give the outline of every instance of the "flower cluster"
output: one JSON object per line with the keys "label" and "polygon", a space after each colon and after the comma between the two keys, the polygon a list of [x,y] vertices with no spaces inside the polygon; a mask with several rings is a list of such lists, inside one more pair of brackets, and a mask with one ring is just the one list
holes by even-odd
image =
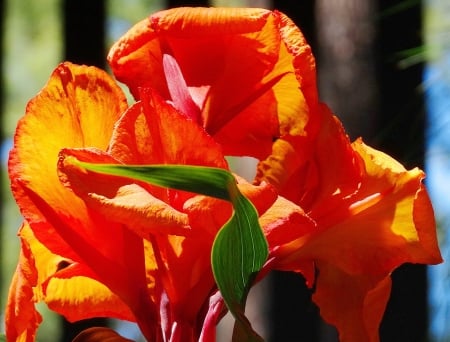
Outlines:
{"label": "flower cluster", "polygon": [[[339,120],[318,98],[314,57],[300,30],[283,13],[261,9],[179,8],[158,12],[136,24],[112,46],[107,59],[116,78],[128,86],[135,100],[130,106],[118,84],[105,72],[94,67],[62,63],[54,71],[44,89],[31,100],[18,124],[9,161],[9,175],[14,196],[25,220],[19,231],[21,255],[10,289],[6,312],[7,341],[34,341],[41,318],[34,304],[41,301],[71,321],[95,317],[112,317],[136,322],[147,341],[215,341],[215,326],[230,305],[225,306],[211,264],[211,254],[217,235],[233,214],[233,203],[195,191],[163,187],[127,177],[95,172],[83,165],[179,165],[214,168],[229,172],[228,156],[248,156],[259,160],[254,181],[249,182],[234,174],[235,187],[254,205],[267,245],[267,257],[254,281],[258,281],[273,269],[302,273],[309,286],[315,285],[313,300],[319,306],[322,317],[338,329],[341,341],[378,341],[378,329],[390,292],[392,271],[403,263],[435,264],[441,262],[431,204],[423,183],[424,173],[418,169],[408,170],[389,156],[365,145],[360,138],[351,144]],[[115,332],[96,330],[97,340]]]}

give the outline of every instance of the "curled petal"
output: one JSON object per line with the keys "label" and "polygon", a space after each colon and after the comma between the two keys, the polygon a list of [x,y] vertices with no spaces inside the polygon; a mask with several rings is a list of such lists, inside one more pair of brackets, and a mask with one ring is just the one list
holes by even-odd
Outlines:
{"label": "curled petal", "polygon": [[317,207],[309,214],[317,223],[318,229],[281,248],[278,252],[282,257],[283,268],[298,269],[307,260],[315,261],[318,269],[317,293],[313,298],[320,307],[322,316],[331,323],[337,326],[342,340],[355,341],[365,340],[378,341],[378,325],[381,320],[390,291],[390,273],[403,263],[435,264],[442,261],[437,244],[435,226],[431,205],[422,183],[423,173],[417,169],[407,171],[396,161],[382,153],[365,146],[360,140],[352,145],[364,164],[360,187],[353,195],[342,198],[340,202],[330,201],[328,206]]}
{"label": "curled petal", "polygon": [[188,235],[190,229],[187,215],[174,209],[174,208],[162,201],[156,198],[137,185],[131,184],[119,188],[116,194],[112,199],[98,194],[90,194],[91,205],[104,215],[115,221],[125,224],[131,228],[135,233],[144,238],[148,238],[149,234],[157,234]]}
{"label": "curled petal", "polygon": [[219,291],[215,291],[217,292],[211,295],[209,300],[207,313],[206,313],[204,322],[199,340],[199,342],[212,342],[216,341],[216,326],[221,317],[225,312],[225,305]]}
{"label": "curled petal", "polygon": [[[314,144],[294,145],[297,141],[293,140],[283,148],[277,158],[261,163],[260,175],[268,174],[268,181],[274,179],[281,192],[294,195],[293,201],[300,204],[317,224],[317,229],[300,237],[289,246],[282,247],[288,256],[292,251],[291,262],[297,259],[328,260],[350,274],[362,274],[368,270],[373,274],[385,275],[404,262],[427,263],[439,263],[440,257],[436,239],[435,226],[432,209],[422,183],[425,174],[417,169],[408,171],[396,161],[388,156],[365,145],[359,140],[351,145],[338,120],[334,118],[326,107],[322,107],[321,129],[316,136]],[[309,188],[299,185],[296,196],[293,190],[285,187],[291,183],[290,179],[277,178],[285,167],[289,178],[294,178],[303,170],[304,176],[311,172],[316,174],[314,188]],[[309,153],[310,157],[303,165],[300,161]],[[307,184],[310,178],[302,177],[303,182]]]}
{"label": "curled petal", "polygon": [[[439,263],[441,259],[437,244],[433,212],[422,184],[423,173],[417,169],[407,171],[391,158],[386,155],[365,146],[360,141],[354,145],[359,155],[364,159],[365,171],[359,191],[350,197],[342,199],[339,205],[332,209],[324,207],[311,213],[311,217],[318,223],[318,230],[299,239],[286,249],[292,251],[291,260],[306,258],[326,260],[340,268],[348,274],[368,274],[384,276],[390,273],[395,268],[406,262],[430,264]],[[422,217],[417,221],[417,211],[420,211]]]}
{"label": "curled petal", "polygon": [[373,279],[364,275],[350,275],[335,267],[331,264],[326,262],[319,262],[317,266],[319,269],[319,274],[313,299],[320,307],[321,316],[328,322],[336,326],[339,332],[340,341],[351,342],[366,341],[375,342],[379,341],[379,327],[389,298],[391,287],[391,279],[389,275],[382,279]]}
{"label": "curled petal", "polygon": [[188,234],[189,228],[187,215],[178,211],[163,201],[154,196],[144,188],[136,184],[130,184],[128,179],[100,174],[88,171],[76,164],[77,159],[84,162],[111,163],[118,163],[117,161],[105,153],[93,150],[65,150],[60,153],[59,170],[62,182],[73,189],[76,194],[85,201],[89,208],[93,210],[114,222],[121,224],[143,238],[148,239],[149,234],[168,234],[183,235]]}
{"label": "curled petal", "polygon": [[189,93],[192,98],[186,102],[195,102],[201,112],[202,124],[209,134],[213,135],[222,145],[226,154],[235,155],[250,155],[261,159],[269,154],[273,140],[285,134],[304,135],[311,108],[317,106],[317,97],[314,59],[309,46],[301,33],[291,20],[281,13],[262,9],[240,8],[178,8],[159,12],[137,24],[111,48],[108,59],[116,77],[128,85],[135,97],[140,98],[138,89],[150,87],[157,90],[167,100],[177,103],[177,99],[172,99],[174,92],[170,73],[164,67],[164,56],[170,56],[177,66],[176,77],[184,82],[189,91],[183,90],[184,98]]}
{"label": "curled petal", "polygon": [[55,167],[58,157],[59,150],[64,147],[79,147],[90,146],[104,149],[108,146],[114,124],[126,106],[126,100],[122,91],[105,72],[94,67],[80,66],[65,62],[58,66],[51,76],[47,84],[38,95],[28,103],[25,116],[19,121],[14,139],[14,147],[10,154],[9,165],[9,174],[12,184],[13,194],[23,214],[29,222],[43,220],[36,212],[34,205],[23,192],[23,184],[37,194],[57,212],[61,212],[69,216],[81,218],[85,212],[82,202],[59,182]]}
{"label": "curled petal", "polygon": [[256,179],[258,181],[265,181],[275,186],[282,196],[308,209],[315,197],[319,181],[319,175],[315,164],[311,163],[313,147],[306,137],[293,137],[287,136],[274,141],[272,148],[272,154],[266,159],[258,164]]}
{"label": "curled petal", "polygon": [[[373,210],[387,212],[389,207],[395,208],[390,230],[394,235],[403,237],[404,253],[399,253],[397,262],[405,262],[429,264],[436,264],[442,261],[437,241],[434,214],[431,202],[423,183],[425,175],[422,171],[416,168],[408,171],[391,157],[368,146],[358,140],[352,145],[355,150],[364,161],[367,174],[362,183],[361,189],[359,193],[367,198],[369,193],[381,194],[383,198],[373,206]],[[361,203],[362,209],[353,204],[352,210],[364,209],[364,203]],[[393,192],[385,191],[391,187]],[[369,207],[366,214],[371,215]]]}

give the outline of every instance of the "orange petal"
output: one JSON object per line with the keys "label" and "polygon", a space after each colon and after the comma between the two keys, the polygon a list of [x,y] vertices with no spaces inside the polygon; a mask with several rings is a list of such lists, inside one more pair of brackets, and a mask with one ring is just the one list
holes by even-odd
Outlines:
{"label": "orange petal", "polygon": [[197,195],[189,199],[184,203],[183,210],[189,217],[189,222],[194,231],[210,236],[211,240],[214,238],[220,228],[228,221],[232,214],[232,207],[230,203],[225,201],[206,196]]}
{"label": "orange petal", "polygon": [[[258,165],[257,180],[261,181],[265,180],[276,186],[281,195],[299,205],[307,212],[334,198],[339,202],[341,198],[351,195],[358,187],[360,180],[360,173],[361,165],[340,122],[325,105],[321,105],[315,112],[310,114],[315,116],[314,123],[320,127],[311,127],[306,136],[287,136],[277,140],[274,144],[272,154]],[[330,204],[326,203],[325,208]]]}
{"label": "orange petal", "polygon": [[[363,175],[361,186],[353,196],[341,199],[340,205],[330,200],[328,208],[325,202],[322,208],[309,214],[317,223],[319,229],[315,232],[299,239],[286,249],[285,253],[292,253],[290,260],[308,258],[328,261],[349,274],[368,274],[386,276],[395,268],[406,262],[430,264],[439,263],[441,259],[437,243],[433,212],[422,184],[423,173],[417,169],[407,171],[390,157],[367,147],[358,141],[354,147],[364,160],[366,174]],[[418,211],[423,216],[417,221]]]}
{"label": "orange petal", "polygon": [[19,121],[14,139],[14,147],[10,155],[9,166],[9,174],[12,184],[13,193],[23,214],[30,223],[41,219],[34,210],[34,206],[24,194],[22,184],[36,193],[57,212],[62,212],[68,216],[79,217],[85,213],[82,202],[68,190],[60,184],[56,171],[56,164],[59,150],[64,147],[78,147],[89,146],[105,149],[108,145],[114,124],[126,107],[126,99],[121,90],[105,72],[94,67],[80,66],[69,63],[63,63],[58,66],[51,76],[47,84],[38,95],[29,102],[25,116]]}
{"label": "orange petal", "polygon": [[[103,71],[94,67],[80,66],[69,63],[63,63],[58,66],[41,92],[29,102],[25,116],[19,121],[9,162],[9,175],[11,180],[13,193],[24,216],[30,224],[38,239],[54,252],[80,262],[78,251],[87,250],[86,246],[74,252],[71,239],[76,235],[84,235],[87,244],[111,235],[112,227],[94,219],[94,215],[88,212],[83,202],[60,183],[56,170],[59,150],[64,147],[75,147],[92,146],[102,149],[107,148],[114,124],[126,106],[125,96],[109,75]],[[65,226],[70,228],[64,236],[61,231],[62,227],[49,223],[47,218],[53,215],[59,220],[66,220]],[[50,208],[48,214],[45,208]],[[104,234],[106,229],[109,234]]]}
{"label": "orange petal", "polygon": [[[86,207],[85,203],[59,181],[56,168],[60,148],[92,146],[104,151],[109,143],[115,122],[127,106],[125,97],[119,86],[105,72],[93,67],[79,66],[64,62],[57,68],[44,88],[28,105],[26,114],[19,122],[9,162],[9,171],[14,195],[24,216],[29,223],[37,239],[54,253],[88,266],[95,273],[99,280],[117,294],[133,311],[138,320],[146,321],[151,315],[151,303],[147,291],[142,239],[124,229],[122,225],[113,223]],[[136,253],[130,254],[125,252],[127,248],[134,248]]]}
{"label": "orange petal", "polygon": [[37,302],[43,301],[53,310],[65,316],[71,321],[103,316],[124,319],[135,320],[130,311],[111,291],[94,279],[92,271],[52,253],[36,239],[29,225],[25,222],[19,232],[21,239],[21,253],[17,269],[10,288],[6,314],[6,328],[8,340],[15,341],[33,341],[38,326],[41,321],[41,317],[34,307]]}
{"label": "orange petal", "polygon": [[262,161],[258,164],[256,178],[257,182],[265,181],[275,186],[280,195],[308,209],[316,195],[319,179],[319,175],[315,164],[311,155],[313,148],[311,144],[306,137],[295,137],[287,136],[274,141],[272,148],[272,153],[266,160]]}
{"label": "orange petal", "polygon": [[[424,174],[417,169],[407,171],[398,162],[386,155],[370,148],[358,141],[351,146],[339,121],[332,115],[326,107],[322,107],[321,129],[318,133],[314,144],[294,145],[297,141],[293,140],[290,145],[281,148],[279,155],[261,164],[260,174],[269,174],[267,178],[280,188],[281,193],[292,194],[294,198],[317,224],[318,229],[310,234],[301,237],[286,250],[295,251],[296,258],[322,259],[331,261],[350,274],[368,272],[385,275],[404,262],[431,263],[439,262],[440,256],[436,240],[435,226],[432,209],[422,183]],[[285,186],[292,184],[289,179],[277,178],[283,174],[283,167],[287,167],[288,177],[295,177],[301,169],[304,176],[312,172],[314,176],[314,188],[310,189],[297,182],[297,195]],[[303,177],[302,182],[307,184],[311,177]]]}
{"label": "orange petal", "polygon": [[[148,253],[154,256],[150,270],[151,274],[157,273],[164,285],[164,289],[174,310],[180,311],[190,319],[194,319],[214,285],[210,264],[210,251],[215,235],[207,234],[191,221],[193,215],[187,220],[190,211],[184,206],[187,200],[199,197],[194,195],[152,186],[143,183],[131,184],[129,179],[106,176],[88,172],[72,162],[74,157],[84,161],[97,162],[136,164],[160,164],[165,163],[212,166],[226,168],[227,164],[223,156],[220,146],[197,125],[182,115],[153,92],[145,90],[140,102],[130,108],[117,123],[108,154],[92,149],[66,149],[62,151],[59,166],[63,183],[72,188],[77,195],[84,199],[88,207],[129,229],[151,242]],[[173,236],[167,234],[187,235],[189,238]],[[221,226],[207,227],[217,231]],[[155,267],[156,259],[163,261]],[[187,228],[191,228],[193,237],[188,233]],[[223,205],[217,208],[223,212]]]}
{"label": "orange petal", "polygon": [[324,262],[320,262],[316,265],[319,269],[319,276],[317,280],[316,291],[313,296],[313,300],[319,305],[321,316],[328,322],[336,326],[339,332],[339,340],[345,342],[358,342],[362,341],[375,342],[379,341],[379,326],[384,313],[391,289],[391,280],[389,275],[379,280],[374,280],[366,276],[350,275],[342,271],[335,267],[330,263]]}
{"label": "orange petal", "polygon": [[[147,317],[155,317],[154,304],[151,300],[148,286],[145,265],[144,248],[142,239],[121,225],[111,221],[107,222],[95,212],[91,212],[92,218],[100,224],[97,228],[109,228],[109,235],[105,235],[95,242],[90,240],[79,228],[77,221],[58,216],[49,206],[30,191],[27,196],[35,203],[37,209],[42,209],[48,222],[34,223],[31,227],[34,232],[39,232],[44,239],[41,244],[46,245],[45,232],[51,231],[50,227],[58,227],[58,232],[66,241],[70,242],[79,263],[84,264],[92,270],[96,278],[118,296],[132,311],[144,335],[150,338],[154,335],[155,324],[148,324],[156,321]],[[127,250],[133,250],[133,253],[128,253]]]}
{"label": "orange petal", "polygon": [[[33,268],[31,274],[35,274],[35,281],[26,283],[22,288],[26,294],[29,290],[34,295],[28,300],[29,310],[39,301],[43,301],[53,310],[63,315],[71,321],[75,321],[95,317],[113,317],[123,319],[134,320],[134,316],[118,297],[102,284],[98,282],[94,273],[83,265],[75,263],[51,252],[41,243],[35,237],[29,225],[26,222],[20,230],[20,235],[22,243],[22,250],[29,253],[28,263],[33,262]],[[27,311],[21,308],[18,312],[25,317]],[[22,260],[18,267],[22,267],[27,264]],[[28,323],[31,328],[33,324]]]}
{"label": "orange petal", "polygon": [[[326,107],[321,107],[321,129],[315,138],[314,144],[301,140],[294,140],[279,149],[280,153],[260,165],[260,175],[268,174],[267,179],[275,184],[282,193],[292,194],[293,200],[300,204],[317,224],[317,230],[300,238],[284,251],[288,254],[293,251],[292,259],[328,260],[350,274],[365,274],[369,269],[372,274],[386,275],[404,262],[435,263],[441,261],[437,245],[433,212],[427,195],[422,185],[423,173],[417,169],[407,171],[398,162],[386,155],[370,148],[358,141],[351,146],[339,121],[332,115]],[[301,180],[293,179],[299,187],[287,188],[293,182],[288,178],[296,178],[300,173],[304,176]],[[313,189],[305,186],[311,179],[315,180]],[[287,171],[288,179],[282,178],[284,167]],[[313,177],[305,177],[311,172]],[[294,145],[302,142],[306,144]]]}
{"label": "orange petal", "polygon": [[278,197],[274,204],[261,216],[259,220],[269,244],[270,249],[278,248],[308,234],[314,233],[317,229],[317,225],[312,219],[308,217],[300,207],[282,197]]}
{"label": "orange petal", "polygon": [[67,320],[72,322],[84,319],[99,317],[107,317],[135,321],[134,315],[118,296],[109,290],[105,285],[90,277],[93,272],[78,264],[74,264],[65,269],[56,273],[46,281],[44,291],[44,300],[50,309],[66,317]]}
{"label": "orange petal", "polygon": [[191,237],[186,237],[160,234],[154,237],[153,246],[155,253],[159,255],[164,262],[164,266],[160,265],[158,272],[158,280],[162,281],[172,312],[171,320],[176,321],[180,319],[186,322],[193,322],[199,318],[199,313],[202,307],[208,299],[211,292],[215,287],[214,279],[211,268],[210,258],[212,245],[214,237],[208,234],[203,235],[201,234]]}
{"label": "orange petal", "polygon": [[[59,169],[62,181],[84,200],[89,208],[102,215],[112,222],[120,224],[145,239],[149,238],[150,234],[167,234],[184,235],[189,233],[189,224],[187,215],[175,209],[168,204],[154,196],[148,191],[148,187],[142,187],[136,184],[131,184],[129,179],[90,172],[77,165],[75,161],[80,160],[85,162],[114,164],[119,162],[105,153],[91,150],[70,150],[66,149],[61,152],[59,164]],[[160,188],[157,193],[162,192]]]}
{"label": "orange petal", "polygon": [[109,153],[124,164],[178,164],[211,166],[223,168],[227,168],[227,164],[224,158],[221,146],[214,141],[203,129],[187,118],[182,115],[172,106],[164,101],[162,97],[150,89],[141,90],[142,101],[130,108],[118,122],[114,132]]}
{"label": "orange petal", "polygon": [[114,198],[110,198],[94,193],[90,194],[91,201],[91,205],[104,215],[110,217],[110,219],[125,224],[132,229],[135,233],[144,238],[148,238],[149,234],[160,234],[183,235],[189,234],[189,224],[187,215],[175,209],[166,203],[153,196],[143,188],[137,185],[131,184],[118,189],[117,193]]}
{"label": "orange petal", "polygon": [[10,286],[9,291],[5,314],[5,319],[6,337],[8,341],[16,341],[31,342],[35,341],[35,337],[38,326],[42,320],[41,316],[36,310],[34,305],[36,300],[34,296],[33,289],[38,284],[38,273],[36,269],[34,259],[30,248],[26,241],[22,241],[20,255],[17,267]]}
{"label": "orange petal", "polygon": [[[227,169],[228,165],[224,157],[221,146],[216,142],[200,127],[196,123],[182,115],[172,106],[164,101],[157,93],[149,89],[141,90],[142,100],[130,108],[117,123],[109,151],[111,155],[124,164],[133,164],[137,165],[148,164],[170,164],[199,165],[223,168]],[[144,186],[151,194],[180,211],[185,201],[193,195],[178,191],[168,190],[152,186]]]}
{"label": "orange petal", "polygon": [[[373,193],[382,195],[380,202],[366,210],[364,202],[353,203],[350,209],[356,216],[362,210],[367,211],[364,215],[372,216],[377,212],[389,213],[388,208],[394,208],[390,230],[392,234],[403,238],[404,253],[399,253],[398,261],[404,258],[403,262],[430,264],[440,263],[442,261],[437,240],[434,214],[431,202],[423,183],[425,174],[417,168],[408,171],[400,164],[391,157],[364,144],[359,140],[352,144],[355,150],[364,161],[367,174],[363,178],[362,185],[359,193],[361,197],[368,197]],[[383,191],[391,187],[392,193]],[[382,220],[380,215],[380,221],[387,222]]]}
{"label": "orange petal", "polygon": [[277,200],[278,194],[275,188],[271,184],[263,182],[259,185],[249,184],[246,180],[242,178],[237,175],[235,175],[237,182],[238,187],[241,193],[247,197],[252,203],[257,211],[259,216],[263,215],[275,202]]}
{"label": "orange petal", "polygon": [[299,29],[283,14],[262,9],[198,8],[180,8],[159,12],[137,24],[111,48],[108,59],[117,78],[127,84],[135,96],[139,98],[138,87],[149,87],[157,90],[166,100],[171,100],[163,65],[163,55],[171,55],[177,63],[193,99],[202,111],[203,125],[222,145],[226,154],[237,155],[250,155],[262,159],[270,152],[273,139],[285,134],[302,135],[309,119],[308,113],[317,103],[315,64],[311,51]]}
{"label": "orange petal", "polygon": [[422,183],[423,173],[417,169],[407,171],[397,162],[388,156],[364,145],[360,140],[352,145],[362,160],[364,167],[360,186],[353,195],[341,198],[340,203],[332,198],[328,203],[324,200],[320,208],[314,208],[310,215],[317,223],[318,230],[304,235],[293,242],[280,248],[279,253],[284,269],[296,269],[304,265],[305,260],[315,260],[319,272],[315,300],[319,304],[323,317],[338,327],[342,340],[355,341],[378,341],[378,325],[381,319],[389,293],[390,285],[389,275],[397,267],[404,263],[436,264],[442,261],[437,244],[435,225],[431,205]]}
{"label": "orange petal", "polygon": [[[165,96],[169,95],[163,70],[162,55],[162,50],[169,47],[166,40],[171,39],[174,46],[170,46],[172,51],[176,47],[178,55],[182,53],[183,59],[172,53],[182,69],[188,85],[199,86],[212,83],[212,80],[221,74],[225,56],[223,54],[225,34],[239,35],[260,30],[263,26],[269,11],[257,9],[232,9],[180,8],[158,12],[138,23],[120,39],[114,44],[109,53],[108,60],[117,78],[128,85],[134,95],[138,97],[138,87],[153,88]],[[195,75],[197,70],[185,68],[181,60],[192,63],[201,56],[203,62],[198,61],[202,66],[200,75]],[[191,79],[199,79],[200,77],[205,78],[207,82],[192,84]],[[182,48],[190,44],[196,44],[188,49]],[[204,63],[208,60],[214,63]],[[216,36],[215,40],[210,36]]]}

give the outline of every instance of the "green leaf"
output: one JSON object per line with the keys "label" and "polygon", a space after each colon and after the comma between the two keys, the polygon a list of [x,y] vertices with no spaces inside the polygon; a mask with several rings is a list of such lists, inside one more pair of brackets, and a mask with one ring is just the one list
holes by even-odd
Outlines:
{"label": "green leaf", "polygon": [[236,186],[236,192],[232,197],[232,202],[235,210],[233,215],[216,236],[212,251],[212,267],[216,281],[227,306],[237,321],[237,325],[233,339],[235,341],[262,341],[262,338],[253,331],[250,324],[245,316],[245,302],[254,278],[268,257],[268,246],[259,224],[256,210],[250,201],[238,191]]}
{"label": "green leaf", "polygon": [[0,342],[6,342],[6,336],[4,334],[0,334]]}
{"label": "green leaf", "polygon": [[225,170],[218,168],[197,166],[175,165],[161,165],[139,166],[134,166],[110,164],[95,164],[77,161],[76,163],[82,167],[90,171],[112,175],[125,177],[150,183],[154,185],[192,192],[230,201],[229,192],[227,188],[228,183],[235,182],[233,175]]}
{"label": "green leaf", "polygon": [[216,236],[211,253],[212,270],[218,287],[226,305],[236,320],[236,324],[233,341],[262,341],[261,337],[255,333],[245,315],[245,304],[247,296],[255,276],[263,266],[268,256],[268,245],[259,223],[257,211],[253,205],[245,196],[240,193],[233,175],[225,169],[197,166],[175,165],[153,165],[139,166],[96,164],[77,161],[75,163],[88,170],[95,172],[125,177],[150,183],[156,185],[206,195],[231,202],[234,209],[233,215],[225,225],[221,228]]}

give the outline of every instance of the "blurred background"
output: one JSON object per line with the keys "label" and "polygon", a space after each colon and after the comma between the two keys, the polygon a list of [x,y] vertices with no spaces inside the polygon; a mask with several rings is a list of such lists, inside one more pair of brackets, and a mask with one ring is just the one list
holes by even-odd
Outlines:
{"label": "blurred background", "polygon": [[[55,66],[63,60],[105,67],[105,56],[110,45],[136,22],[159,9],[184,5],[201,6],[235,6],[275,8],[289,15],[303,31],[311,45],[317,60],[321,99],[326,102],[342,120],[352,140],[360,136],[364,137],[365,142],[392,155],[408,168],[419,166],[427,171],[427,182],[435,209],[443,258],[449,258],[450,190],[450,0],[306,0],[296,1],[242,0],[224,1],[100,0],[0,0],[0,50],[1,177],[0,276],[0,333],[4,332],[3,318],[8,286],[18,258],[18,239],[15,235],[22,219],[10,194],[6,168],[6,160],[17,120],[23,115],[27,101],[43,87]],[[445,263],[434,267],[405,265],[393,273],[393,290],[381,328],[381,341],[412,342],[450,342],[450,267]],[[284,341],[337,342],[335,331],[320,320],[317,309],[310,301],[311,291],[306,289],[301,276],[288,273],[275,273],[250,292],[249,315],[257,330],[270,342]],[[40,306],[45,318],[38,337],[40,341],[69,341],[80,330],[90,325],[113,324],[124,336],[138,340],[138,335],[132,325],[102,320],[89,321],[71,324]],[[229,341],[225,319],[219,331],[220,340]]]}

